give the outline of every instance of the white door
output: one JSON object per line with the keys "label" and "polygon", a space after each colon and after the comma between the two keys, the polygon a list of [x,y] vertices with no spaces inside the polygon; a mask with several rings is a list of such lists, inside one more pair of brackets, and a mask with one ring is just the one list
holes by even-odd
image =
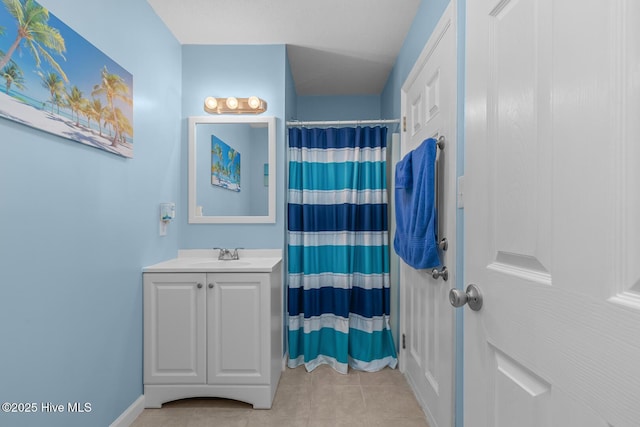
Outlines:
{"label": "white door", "polygon": [[456,51],[455,9],[452,4],[446,10],[402,88],[402,114],[406,119],[406,129],[402,132],[401,157],[417,147],[427,138],[443,136],[445,140],[445,147],[437,153],[439,189],[438,239],[446,238],[449,243],[449,250],[440,252],[442,265],[447,267],[449,274],[448,280],[432,278],[431,270],[416,270],[401,261],[400,274],[402,334],[400,357],[400,368],[405,374],[426,414],[431,427],[449,427],[453,425],[454,400],[454,312],[448,304],[448,292],[455,283],[456,198]]}
{"label": "white door", "polygon": [[636,0],[476,0],[467,2],[467,44],[465,215],[465,282],[477,284],[485,301],[480,311],[465,310],[464,424],[468,427],[640,427],[640,201],[640,3]]}

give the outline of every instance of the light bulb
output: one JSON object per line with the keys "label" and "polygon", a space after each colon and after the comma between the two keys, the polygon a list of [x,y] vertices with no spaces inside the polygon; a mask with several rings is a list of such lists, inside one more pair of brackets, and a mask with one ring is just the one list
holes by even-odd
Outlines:
{"label": "light bulb", "polygon": [[255,96],[252,96],[248,98],[248,104],[250,108],[255,109],[259,108],[261,103],[261,102],[259,98]]}
{"label": "light bulb", "polygon": [[217,104],[217,99],[214,97],[206,97],[205,100],[205,107],[212,110],[217,108],[218,102]]}
{"label": "light bulb", "polygon": [[226,104],[229,109],[235,110],[238,106],[238,102],[237,98],[233,97],[228,97],[226,100]]}

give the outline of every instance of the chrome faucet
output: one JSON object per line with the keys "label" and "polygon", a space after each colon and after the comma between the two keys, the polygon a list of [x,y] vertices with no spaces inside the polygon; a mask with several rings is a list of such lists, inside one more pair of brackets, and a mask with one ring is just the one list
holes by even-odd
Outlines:
{"label": "chrome faucet", "polygon": [[243,248],[235,248],[232,252],[230,249],[222,248],[215,247],[214,250],[219,250],[218,260],[239,260],[239,256],[238,251],[240,249],[245,249]]}

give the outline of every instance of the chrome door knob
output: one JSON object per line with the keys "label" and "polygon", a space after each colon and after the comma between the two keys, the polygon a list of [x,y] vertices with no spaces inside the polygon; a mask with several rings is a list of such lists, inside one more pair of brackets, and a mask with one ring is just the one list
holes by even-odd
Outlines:
{"label": "chrome door knob", "polygon": [[474,311],[479,311],[482,307],[483,303],[483,299],[481,294],[477,286],[471,283],[467,288],[465,293],[461,290],[457,289],[451,289],[449,293],[449,299],[452,306],[457,307],[461,307],[468,303],[470,309]]}
{"label": "chrome door knob", "polygon": [[199,289],[203,287],[202,283],[197,283],[197,288],[199,288]]}
{"label": "chrome door knob", "polygon": [[213,283],[209,283],[208,286],[211,290],[214,286]]}

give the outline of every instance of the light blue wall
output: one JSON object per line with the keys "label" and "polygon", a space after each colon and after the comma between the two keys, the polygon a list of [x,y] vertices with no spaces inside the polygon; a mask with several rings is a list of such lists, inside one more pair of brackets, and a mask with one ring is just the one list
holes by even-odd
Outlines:
{"label": "light blue wall", "polygon": [[352,96],[299,96],[297,102],[297,119],[302,121],[331,120],[356,120],[379,119],[381,114],[380,109],[380,95],[354,95]]}
{"label": "light blue wall", "polygon": [[180,204],[181,210],[178,222],[180,226],[180,248],[240,247],[249,248],[284,248],[285,206],[285,194],[281,191],[277,192],[276,224],[187,224],[187,117],[192,116],[206,115],[202,109],[205,96],[225,96],[247,97],[255,95],[267,101],[269,109],[263,115],[276,117],[276,133],[277,157],[276,180],[277,188],[284,188],[285,154],[284,126],[286,90],[286,47],[281,45],[230,46],[221,45],[184,45],[182,49],[182,156],[180,182],[182,193]]}
{"label": "light blue wall", "polygon": [[181,51],[178,43],[144,0],[113,0],[105,2],[78,0],[40,0],[41,4],[131,73],[134,78],[134,159],[127,159],[0,119],[0,323],[3,327],[0,348],[0,401],[5,402],[90,402],[92,411],[85,414],[0,414],[0,426],[107,426],[142,394],[142,267],[176,255],[178,244],[176,224],[169,225],[169,236],[159,237],[159,202],[178,201],[180,164]]}
{"label": "light blue wall", "polygon": [[[449,4],[449,0],[422,0],[414,20],[381,96],[381,109],[383,118],[399,118],[401,114],[401,102],[400,95],[402,86],[436,26],[438,21]],[[457,176],[464,176],[464,144],[465,140],[464,127],[465,67],[465,42],[466,0],[451,0],[456,2],[457,14],[457,39],[458,51],[457,59],[458,63],[457,102],[458,109],[457,116]],[[456,353],[456,393],[455,426],[460,427],[464,426],[463,411],[463,320],[464,310],[456,309],[456,335],[455,339]],[[464,261],[463,257],[464,249],[464,213],[463,209],[458,209],[456,219],[457,235],[456,254],[457,266],[455,286],[460,289],[464,289]],[[396,327],[394,334],[399,333]]]}
{"label": "light blue wall", "polygon": [[384,89],[381,95],[381,109],[382,117],[386,119],[394,119],[399,118],[401,113],[400,100],[400,91],[403,84],[427,42],[443,12],[449,3],[449,0],[422,0],[415,17],[396,60]]}
{"label": "light blue wall", "polygon": [[297,94],[290,64],[287,57],[285,72],[285,95],[286,103],[285,107],[286,115],[285,113],[286,120],[291,120],[296,119],[297,113],[297,106],[298,98]]}

